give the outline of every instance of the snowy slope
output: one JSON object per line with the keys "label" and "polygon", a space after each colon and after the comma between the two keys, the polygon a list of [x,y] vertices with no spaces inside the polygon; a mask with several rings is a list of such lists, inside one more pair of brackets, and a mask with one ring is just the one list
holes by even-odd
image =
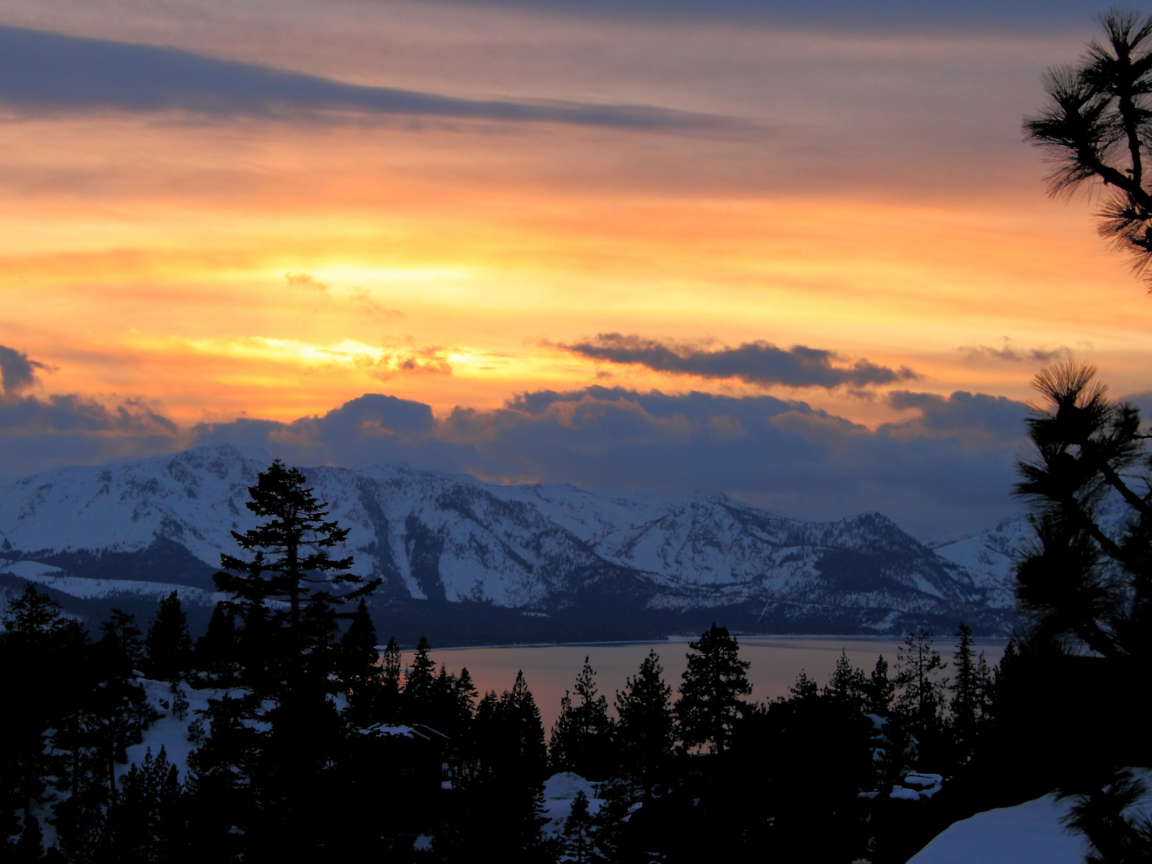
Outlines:
{"label": "snowy slope", "polygon": [[990,530],[937,547],[935,551],[939,556],[967,570],[972,576],[974,583],[986,592],[989,605],[998,608],[1012,608],[1014,604],[1013,588],[1015,581],[1014,570],[1017,560],[1017,551],[1034,536],[1025,516],[1004,519]]}
{"label": "snowy slope", "polygon": [[1052,794],[1020,805],[983,812],[950,826],[910,860],[909,864],[1028,864],[1035,862],[1049,864],[1084,864],[1085,846],[1082,838],[1065,831],[1059,821],[1070,809],[1070,802],[1057,802]]}
{"label": "snowy slope", "polygon": [[[353,470],[327,467],[303,469],[318,498],[328,503],[331,516],[350,532],[342,554],[353,555],[357,574],[383,578],[385,596],[458,602],[475,601],[508,608],[555,609],[599,589],[652,609],[681,610],[741,605],[784,604],[810,618],[822,609],[868,610],[872,628],[900,613],[945,617],[1005,608],[1003,582],[980,567],[968,568],[955,548],[936,555],[879,514],[865,514],[833,523],[811,523],[783,518],[718,495],[599,495],[567,485],[493,486],[468,476],[417,470],[405,465],[379,464]],[[222,553],[236,553],[231,533],[254,527],[256,519],[245,506],[249,490],[270,459],[224,445],[102,468],[69,468],[30,477],[0,490],[0,569],[79,597],[133,591],[157,596],[180,584],[190,600],[211,601],[212,577]]]}
{"label": "snowy slope", "polygon": [[[940,557],[965,569],[971,576],[976,587],[985,593],[988,605],[994,608],[1011,609],[1014,605],[1015,568],[1019,558],[1019,552],[1035,539],[1035,533],[1026,516],[1018,516],[1002,520],[992,529],[938,547],[934,550]],[[1122,529],[1124,521],[1129,517],[1130,511],[1120,500],[1109,500],[1101,508],[1097,517],[1105,530],[1114,534]]]}

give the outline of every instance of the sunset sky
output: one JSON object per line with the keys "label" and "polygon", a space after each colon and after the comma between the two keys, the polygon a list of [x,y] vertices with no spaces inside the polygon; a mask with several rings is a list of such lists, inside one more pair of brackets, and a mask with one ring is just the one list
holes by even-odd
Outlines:
{"label": "sunset sky", "polygon": [[266,0],[0,0],[0,481],[65,465],[142,457],[225,440],[309,466],[398,459],[496,482],[569,482],[588,487],[718,491],[800,518],[832,518],[877,509],[927,540],[982,529],[1020,506],[1009,498],[1031,377],[1047,362],[1068,358],[1095,363],[1117,397],[1152,392],[1152,296],[1094,230],[1091,199],[1049,200],[1041,154],[1023,142],[1021,119],[1042,105],[1044,69],[1078,59],[1103,7],[1086,3],[869,4],[771,2]]}

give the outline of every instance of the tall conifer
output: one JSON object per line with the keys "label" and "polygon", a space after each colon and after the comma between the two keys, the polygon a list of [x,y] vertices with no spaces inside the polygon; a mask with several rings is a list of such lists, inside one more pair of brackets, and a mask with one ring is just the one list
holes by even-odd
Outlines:
{"label": "tall conifer", "polygon": [[618,717],[618,738],[625,770],[646,786],[650,786],[671,757],[674,740],[674,721],[671,704],[672,687],[663,680],[663,670],[655,650],[650,650],[649,655],[644,659],[636,676],[627,677],[624,689],[616,693],[615,704]]}
{"label": "tall conifer", "polygon": [[951,720],[956,749],[956,756],[961,763],[966,762],[973,752],[977,732],[981,697],[979,673],[973,649],[974,642],[970,628],[961,622],[956,635],[959,640],[953,662],[955,673],[952,690],[953,694],[950,704]]}
{"label": "tall conifer", "polygon": [[681,738],[686,748],[707,744],[715,754],[728,748],[736,721],[746,708],[739,696],[751,694],[752,688],[745,675],[750,662],[739,660],[737,640],[730,636],[728,630],[714,625],[697,640],[689,643],[688,663],[680,689],[681,697],[675,708]]}
{"label": "tall conifer", "polygon": [[159,608],[151,623],[145,640],[146,656],[145,672],[148,677],[161,680],[173,680],[188,672],[191,664],[192,644],[188,630],[186,616],[181,606],[177,591],[173,591],[161,601]]}

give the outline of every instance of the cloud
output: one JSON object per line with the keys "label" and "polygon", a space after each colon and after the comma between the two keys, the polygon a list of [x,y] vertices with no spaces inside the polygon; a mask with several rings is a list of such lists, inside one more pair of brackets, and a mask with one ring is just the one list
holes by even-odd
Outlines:
{"label": "cloud", "polygon": [[40,399],[29,396],[0,400],[0,479],[11,480],[30,474],[74,464],[103,464],[113,460],[141,458],[173,452],[187,445],[190,435],[161,414],[157,404],[137,399],[126,399],[110,406],[71,393]]}
{"label": "cloud", "polygon": [[354,85],[315,76],[211,58],[176,49],[66,36],[47,32],[0,26],[0,105],[33,114],[111,109],[137,113],[180,111],[215,118],[237,117],[311,119],[339,122],[339,115],[351,114],[361,118],[398,116],[521,123],[553,123],[624,130],[713,135],[747,134],[754,125],[736,118],[642,105],[613,105],[551,100],[475,100],[393,88]]}
{"label": "cloud", "polygon": [[1024,443],[1024,405],[981,394],[956,393],[948,397],[902,392],[895,404],[919,412],[915,418],[872,430],[799,402],[763,396],[736,398],[703,393],[671,394],[604,387],[520,393],[495,411],[460,407],[437,419],[423,403],[367,394],[325,415],[283,424],[248,420],[197,427],[195,443],[224,443],[260,447],[297,464],[354,464],[401,461],[423,468],[469,473],[492,482],[570,482],[587,487],[626,491],[633,489],[722,492],[793,517],[827,519],[877,509],[924,536],[952,535],[985,528],[1017,509],[1009,494],[1015,478],[1015,460]]}
{"label": "cloud", "polygon": [[566,351],[595,360],[644,366],[655,371],[714,379],[734,378],[758,386],[819,387],[830,389],[842,386],[859,387],[875,386],[916,379],[921,376],[906,367],[895,369],[877,365],[862,359],[843,366],[845,359],[836,352],[797,345],[785,350],[765,341],[745,343],[736,348],[711,350],[644,339],[638,336],[607,333],[585,342],[558,346]]}
{"label": "cloud", "polygon": [[452,368],[448,359],[451,349],[439,347],[385,352],[377,359],[367,355],[356,355],[354,362],[359,366],[368,370],[377,380],[386,381],[399,374],[438,375],[452,375]]}
{"label": "cloud", "polygon": [[1058,346],[1052,349],[1038,348],[1018,350],[1011,345],[1011,340],[1005,336],[1002,347],[998,349],[983,345],[974,347],[968,346],[962,346],[958,349],[963,355],[965,360],[972,362],[987,361],[1021,362],[1027,359],[1044,364],[1059,360],[1071,359],[1073,355],[1072,349],[1065,346]]}
{"label": "cloud", "polygon": [[1056,360],[1064,360],[1071,359],[1073,355],[1071,349],[1063,346],[1058,347],[1050,350],[1044,349],[1030,349],[1029,354],[1032,360],[1042,363],[1049,363]]}
{"label": "cloud", "polygon": [[50,368],[42,363],[28,358],[27,354],[0,344],[0,384],[4,396],[12,396],[32,386],[36,381],[37,374],[35,370],[46,370]]}
{"label": "cloud", "polygon": [[284,277],[289,287],[296,289],[301,289],[317,291],[323,293],[328,292],[328,285],[310,274],[302,272],[298,272],[291,271],[285,273]]}
{"label": "cloud", "polygon": [[1015,475],[1015,459],[1025,444],[1025,406],[1003,398],[959,392],[947,396],[901,391],[889,395],[892,406],[916,413],[911,419],[872,430],[804,403],[765,395],[736,398],[696,392],[673,394],[594,386],[575,391],[524,391],[492,411],[460,407],[438,418],[426,403],[369,393],[324,414],[283,422],[249,418],[178,428],[155,405],[127,400],[111,407],[70,395],[43,400],[24,398],[0,407],[0,475],[10,480],[60,465],[159,455],[198,445],[225,443],[263,450],[298,465],[358,466],[375,462],[405,462],[421,468],[470,474],[495,483],[563,482],[607,490],[723,493],[798,518],[829,519],[877,509],[924,537],[983,530],[1017,509],[1009,494]]}
{"label": "cloud", "polygon": [[887,393],[887,403],[896,410],[916,410],[920,412],[919,418],[901,423],[885,424],[879,428],[878,434],[906,439],[913,436],[922,437],[961,436],[971,445],[987,438],[1005,442],[1019,439],[1023,433],[1022,418],[1027,407],[1023,403],[1001,397],[957,391],[946,397],[936,394],[901,391]]}
{"label": "cloud", "polygon": [[962,4],[938,4],[898,0],[884,0],[863,4],[850,0],[823,0],[811,3],[784,3],[753,0],[584,0],[578,4],[568,0],[433,0],[446,5],[484,6],[615,20],[685,22],[689,23],[818,28],[831,31],[865,32],[986,31],[991,28],[1018,29],[1031,33],[1063,29],[1082,30],[1101,7],[1082,0],[1018,0],[1009,4],[983,0]]}
{"label": "cloud", "polygon": [[351,291],[351,300],[365,312],[371,316],[383,319],[404,319],[408,317],[400,310],[385,307],[373,298],[371,292],[367,289],[357,287]]}

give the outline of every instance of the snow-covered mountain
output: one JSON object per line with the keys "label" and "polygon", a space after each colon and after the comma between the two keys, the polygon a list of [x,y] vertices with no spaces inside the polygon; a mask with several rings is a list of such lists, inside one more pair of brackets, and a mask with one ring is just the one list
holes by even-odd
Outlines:
{"label": "snow-covered mountain", "polygon": [[[1010,574],[993,556],[991,542],[971,538],[933,552],[879,514],[864,514],[834,523],[812,523],[783,518],[719,495],[598,495],[567,485],[495,486],[467,477],[413,469],[405,465],[379,464],[352,470],[326,467],[303,469],[318,498],[328,502],[331,516],[350,531],[343,554],[354,555],[356,573],[383,578],[381,601],[462,609],[512,609],[538,616],[611,615],[684,624],[685,630],[711,615],[738,628],[778,632],[896,632],[916,623],[952,629],[960,618],[987,632],[1001,632],[1012,624]],[[0,490],[0,572],[0,589],[30,579],[72,598],[158,596],[177,586],[186,602],[208,604],[214,600],[211,578],[223,552],[237,552],[230,531],[251,528],[257,520],[245,506],[249,489],[271,459],[224,445],[102,468],[72,467],[27,478]],[[1014,543],[1005,535],[1002,547],[1006,556]]]}

